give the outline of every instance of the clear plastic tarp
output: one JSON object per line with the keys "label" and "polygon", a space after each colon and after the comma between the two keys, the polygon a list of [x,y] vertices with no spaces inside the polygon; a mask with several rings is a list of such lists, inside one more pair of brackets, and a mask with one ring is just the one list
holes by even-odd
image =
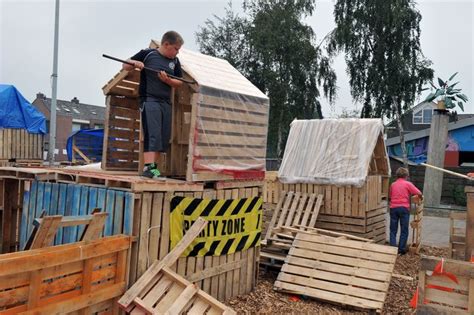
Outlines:
{"label": "clear plastic tarp", "polygon": [[268,123],[269,103],[268,98],[255,97],[208,87],[201,87],[199,93],[199,99],[196,111],[196,127],[194,133],[193,156],[193,171],[200,171],[207,170],[232,175],[236,178],[250,178],[263,177],[265,172],[266,146]]}
{"label": "clear plastic tarp", "polygon": [[359,187],[363,186],[369,171],[369,166],[378,138],[383,132],[383,122],[379,119],[324,119],[320,120],[296,120],[292,122],[282,162],[278,175],[281,182],[286,183],[304,183],[338,185],[353,185]]}

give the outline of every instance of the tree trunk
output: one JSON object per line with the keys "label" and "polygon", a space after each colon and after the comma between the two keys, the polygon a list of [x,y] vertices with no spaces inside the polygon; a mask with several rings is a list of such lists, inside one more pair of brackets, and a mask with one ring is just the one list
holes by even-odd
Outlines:
{"label": "tree trunk", "polygon": [[[428,150],[427,164],[428,164],[442,168],[444,167],[445,154],[448,132],[448,124],[449,120],[448,111],[444,110],[434,110],[430,131]],[[423,192],[424,196],[424,204],[429,207],[439,207],[442,191],[443,172],[430,168],[426,168],[425,173]]]}

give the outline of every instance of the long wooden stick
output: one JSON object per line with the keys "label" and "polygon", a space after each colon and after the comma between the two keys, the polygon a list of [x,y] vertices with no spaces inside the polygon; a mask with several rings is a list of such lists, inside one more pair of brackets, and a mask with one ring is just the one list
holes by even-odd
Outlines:
{"label": "long wooden stick", "polygon": [[470,177],[466,175],[451,171],[441,168],[428,164],[424,163],[420,163],[420,165],[421,165],[434,169],[450,174],[456,176],[466,179],[470,180],[474,180],[474,178]]}

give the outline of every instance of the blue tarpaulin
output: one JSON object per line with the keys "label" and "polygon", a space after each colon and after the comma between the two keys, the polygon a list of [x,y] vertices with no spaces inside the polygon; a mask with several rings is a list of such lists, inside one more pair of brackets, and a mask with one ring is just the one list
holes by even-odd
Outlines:
{"label": "blue tarpaulin", "polygon": [[38,134],[46,134],[46,121],[45,116],[23,97],[19,91],[12,85],[0,84],[0,128],[12,128],[19,129],[17,128],[26,129],[29,133]]}
{"label": "blue tarpaulin", "polygon": [[[72,147],[74,143],[78,149],[92,161],[97,162],[101,161],[102,157],[102,153],[104,133],[104,129],[83,129],[77,131],[73,133],[68,137],[67,142],[66,148],[69,161],[72,161],[73,153]],[[76,153],[76,159],[83,160],[81,156]]]}

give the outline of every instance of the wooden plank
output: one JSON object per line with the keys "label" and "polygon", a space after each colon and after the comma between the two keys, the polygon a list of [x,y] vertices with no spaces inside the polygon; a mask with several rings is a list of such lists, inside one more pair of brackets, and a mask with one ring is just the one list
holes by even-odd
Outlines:
{"label": "wooden plank", "polygon": [[[309,288],[305,288],[303,292],[306,296],[310,296],[316,298],[345,305],[349,305],[362,308],[376,309],[381,308],[381,303],[364,299],[352,297],[345,295],[318,289]],[[275,287],[281,288],[288,291],[293,292],[301,292],[302,288],[301,286],[288,283],[285,283],[278,281],[275,282]]]}
{"label": "wooden plank", "polygon": [[316,223],[318,217],[322,202],[323,199],[323,195],[319,194],[317,199],[316,204],[312,210],[312,212],[310,217],[311,219],[309,223],[309,227],[315,227]]}
{"label": "wooden plank", "polygon": [[167,313],[171,315],[179,315],[187,305],[191,299],[198,291],[199,290],[196,285],[192,284],[189,284],[181,294],[175,300],[172,305],[168,308]]}

